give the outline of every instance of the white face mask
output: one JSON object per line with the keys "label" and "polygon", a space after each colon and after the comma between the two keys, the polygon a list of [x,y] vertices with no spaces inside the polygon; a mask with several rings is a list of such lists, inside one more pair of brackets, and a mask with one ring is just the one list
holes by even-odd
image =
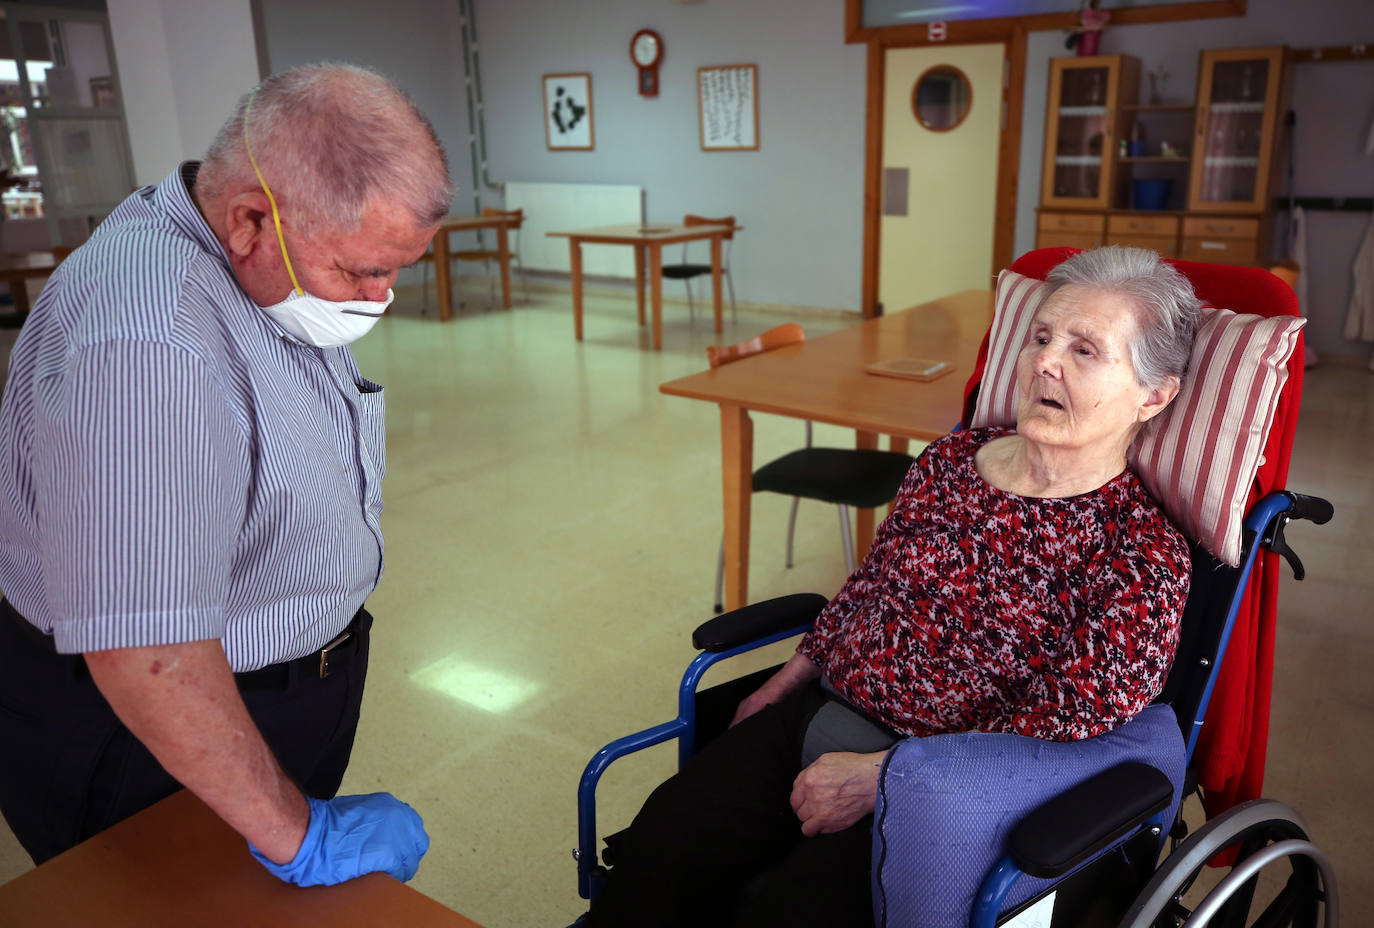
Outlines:
{"label": "white face mask", "polygon": [[288,255],[275,200],[259,169],[248,141],[247,118],[252,103],[251,98],[244,115],[243,132],[247,154],[271,207],[275,229],[284,262],[294,288],[284,300],[261,309],[291,335],[302,342],[322,348],[337,347],[354,341],[366,334],[383,314],[395,296],[389,288],[385,302],[357,300],[335,302],[311,295],[298,282]]}
{"label": "white face mask", "polygon": [[306,293],[290,292],[284,300],[271,306],[261,307],[273,320],[290,334],[302,342],[322,348],[341,346],[359,339],[370,330],[393,300],[393,293],[389,288],[386,300],[381,302],[359,300],[332,302]]}

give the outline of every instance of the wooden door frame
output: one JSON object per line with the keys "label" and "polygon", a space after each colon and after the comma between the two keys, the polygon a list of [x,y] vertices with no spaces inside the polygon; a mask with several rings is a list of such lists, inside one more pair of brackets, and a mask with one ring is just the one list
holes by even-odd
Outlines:
{"label": "wooden door frame", "polygon": [[[998,174],[991,277],[1013,260],[1028,35],[1030,31],[1071,28],[1079,23],[1078,12],[947,22],[942,40],[932,40],[928,24],[862,28],[862,0],[846,0],[845,11],[846,42],[867,44],[867,75],[861,311],[866,318],[878,315],[885,59],[887,49],[925,46],[1002,43],[1004,47],[1003,116],[998,148]],[[1247,0],[1201,0],[1197,2],[1112,9],[1112,26],[1246,15]]]}
{"label": "wooden door frame", "polygon": [[[990,275],[1009,265],[1013,257],[1027,38],[1025,30],[1016,28],[1010,36],[1000,39],[979,38],[938,44],[1002,44],[1003,48],[1003,73],[992,257]],[[882,166],[884,132],[885,56],[892,49],[937,44],[926,42],[887,42],[876,40],[868,42],[862,289],[861,306],[865,318],[879,315],[878,290],[879,284]]]}

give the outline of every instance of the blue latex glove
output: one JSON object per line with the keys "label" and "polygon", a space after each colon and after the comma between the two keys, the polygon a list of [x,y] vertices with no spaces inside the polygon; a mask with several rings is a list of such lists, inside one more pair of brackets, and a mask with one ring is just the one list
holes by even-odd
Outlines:
{"label": "blue latex glove", "polygon": [[420,860],[429,848],[429,841],[421,818],[410,806],[387,793],[345,796],[326,801],[308,797],[310,821],[304,840],[294,859],[286,864],[277,864],[249,845],[254,857],[279,879],[302,886],[337,884],[371,872],[384,872],[401,881],[409,881],[417,872]]}

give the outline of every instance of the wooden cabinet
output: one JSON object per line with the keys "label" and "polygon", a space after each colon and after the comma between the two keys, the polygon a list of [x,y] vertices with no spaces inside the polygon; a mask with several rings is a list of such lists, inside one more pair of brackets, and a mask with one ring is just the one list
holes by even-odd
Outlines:
{"label": "wooden cabinet", "polygon": [[1275,138],[1281,100],[1284,52],[1282,47],[1203,51],[1199,73],[1197,112],[1187,207],[1190,211],[1263,212],[1268,209],[1274,170]]}
{"label": "wooden cabinet", "polygon": [[1268,264],[1267,255],[1271,217],[1244,218],[1207,216],[1196,216],[1184,218],[1181,256],[1190,260],[1227,264],[1250,265]]}
{"label": "wooden cabinet", "polygon": [[1133,102],[1138,95],[1140,62],[1129,55],[1062,58],[1051,59],[1042,184],[1041,206],[1067,208],[1107,208],[1112,195],[1113,171],[1117,149],[1116,127],[1122,99]]}
{"label": "wooden cabinet", "polygon": [[1146,215],[1132,213],[1111,215],[1108,220],[1107,244],[1118,244],[1151,249],[1166,257],[1179,257],[1179,217],[1172,215]]}
{"label": "wooden cabinet", "polygon": [[1085,249],[1097,247],[1102,244],[1106,218],[1102,214],[1084,213],[1060,213],[1040,212],[1038,222],[1037,247],[1061,247],[1065,246]]}
{"label": "wooden cabinet", "polygon": [[1207,262],[1266,266],[1273,223],[1270,204],[1279,167],[1279,115],[1287,105],[1283,47],[1202,51],[1200,59],[1196,103],[1138,103],[1140,63],[1129,55],[1051,59],[1041,203],[1038,213],[1036,247],[1069,246],[1086,249],[1112,243],[1149,248],[1167,256]]}

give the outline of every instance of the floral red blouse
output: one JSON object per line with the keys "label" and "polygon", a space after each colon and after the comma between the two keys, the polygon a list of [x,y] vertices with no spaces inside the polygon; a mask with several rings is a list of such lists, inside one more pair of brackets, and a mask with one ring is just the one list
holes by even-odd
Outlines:
{"label": "floral red blouse", "polygon": [[797,649],[821,667],[839,694],[899,732],[914,736],[963,731],[1011,732],[1064,742],[1103,734],[1143,710],[1161,690],[1175,651],[1191,571],[1188,545],[1129,470],[1092,493],[1061,499],[1025,498],[990,487],[975,470],[974,453],[1007,429],[959,431],[930,445],[910,471],[865,560],[823,612]]}

